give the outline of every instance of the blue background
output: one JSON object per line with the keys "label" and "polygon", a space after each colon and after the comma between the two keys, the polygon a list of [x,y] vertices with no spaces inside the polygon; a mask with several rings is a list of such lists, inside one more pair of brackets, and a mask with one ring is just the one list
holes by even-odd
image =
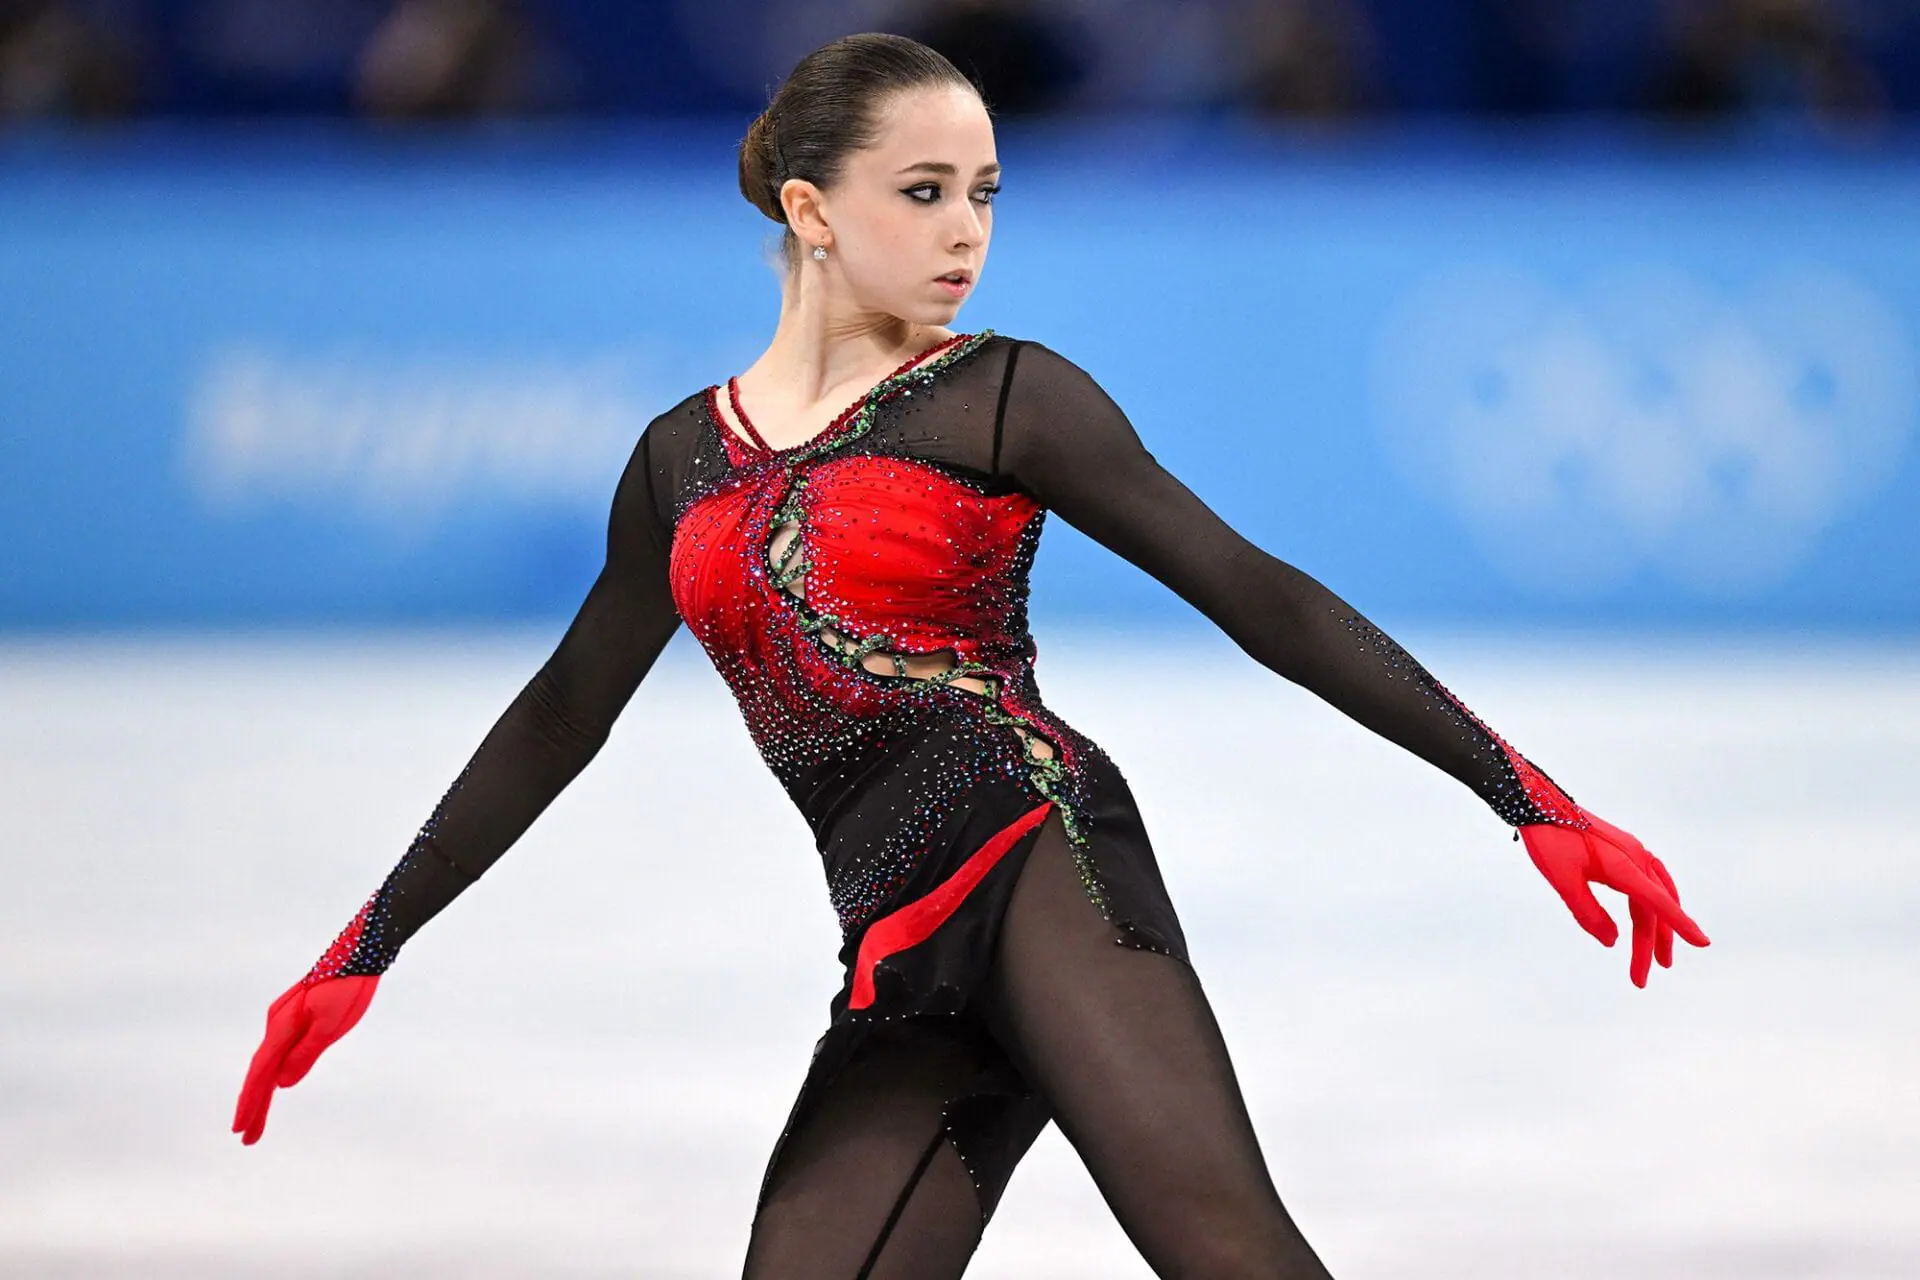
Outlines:
{"label": "blue background", "polygon": [[[1911,145],[1866,155],[1782,143],[1701,152],[1617,134],[1493,140],[1436,132],[1323,147],[1231,124],[1137,121],[1001,129],[1005,182],[985,277],[954,327],[1037,338],[1086,367],[1128,412],[1155,455],[1252,540],[1313,573],[1377,618],[1451,624],[1911,631],[1920,621],[1920,459],[1906,387],[1920,331],[1920,188]],[[779,291],[761,255],[770,227],[734,191],[735,124],[693,121],[597,132],[385,139],[292,127],[208,135],[147,128],[91,142],[9,143],[0,178],[0,628],[507,621],[570,614],[598,567],[608,497],[633,436],[655,412],[752,361],[772,334]],[[1515,548],[1553,559],[1564,528],[1530,540],[1525,520],[1476,517],[1429,483],[1378,393],[1397,310],[1438,275],[1464,267],[1517,274],[1569,299],[1648,264],[1734,303],[1781,272],[1813,268],[1864,293],[1895,392],[1882,414],[1886,446],[1843,495],[1762,552],[1762,572],[1684,570],[1690,533],[1628,546],[1579,514],[1576,476],[1569,520],[1595,532],[1556,578]],[[542,380],[549,407],[589,384],[607,437],[591,447],[556,443],[563,478],[533,482],[498,458],[380,488],[348,462],[305,472],[296,461],[214,485],[201,465],[209,394],[263,361],[280,390],[324,381],[319,428],[359,378],[377,389],[376,433],[409,430],[408,395],[474,378],[480,398]],[[1171,594],[1054,521],[1041,547],[1035,605],[1053,616],[1172,623],[1192,616]]]}

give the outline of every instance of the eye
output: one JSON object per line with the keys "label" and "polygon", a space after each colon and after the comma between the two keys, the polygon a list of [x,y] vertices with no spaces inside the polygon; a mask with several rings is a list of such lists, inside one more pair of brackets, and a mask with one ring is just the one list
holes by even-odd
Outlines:
{"label": "eye", "polygon": [[[941,189],[940,184],[933,182],[927,182],[902,190],[905,194],[919,203],[926,204],[939,203]],[[1001,188],[998,184],[989,184],[982,187],[975,198],[980,204],[991,205]]]}

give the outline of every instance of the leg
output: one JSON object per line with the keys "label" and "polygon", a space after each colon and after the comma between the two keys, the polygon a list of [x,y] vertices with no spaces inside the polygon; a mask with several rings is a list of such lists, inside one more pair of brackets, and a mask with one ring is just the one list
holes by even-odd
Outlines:
{"label": "leg", "polygon": [[943,1110],[979,1069],[981,1049],[956,1035],[947,1018],[908,1019],[878,1027],[786,1140],[752,1230],[745,1269],[747,1280],[932,1280],[961,1276],[979,1241],[983,1220],[972,1180],[943,1132]]}
{"label": "leg", "polygon": [[985,1012],[998,1038],[1046,1100],[1121,1224],[1158,1276],[1171,1277],[1254,1277],[1329,1280],[1329,1275],[1286,1212],[1268,1174],[1224,1042],[1195,973],[1177,958],[1115,944],[1116,933],[1085,894],[1057,817],[1049,815],[1027,860],[1004,921]]}

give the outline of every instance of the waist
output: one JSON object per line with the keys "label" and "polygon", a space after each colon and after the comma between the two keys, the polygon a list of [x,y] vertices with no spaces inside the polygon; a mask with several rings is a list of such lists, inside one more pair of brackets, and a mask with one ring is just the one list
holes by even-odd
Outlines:
{"label": "waist", "polygon": [[824,852],[853,827],[867,833],[939,795],[964,791],[974,782],[987,777],[1020,777],[1025,773],[1018,742],[1009,742],[986,721],[986,699],[962,690],[928,690],[913,706],[860,724],[817,757],[791,761],[780,779]]}

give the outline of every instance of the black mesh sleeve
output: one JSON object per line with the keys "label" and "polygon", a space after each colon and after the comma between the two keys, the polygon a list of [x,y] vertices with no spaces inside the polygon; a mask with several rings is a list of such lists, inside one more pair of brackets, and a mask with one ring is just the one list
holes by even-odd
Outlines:
{"label": "black mesh sleeve", "polygon": [[1085,370],[1040,343],[1026,341],[1010,350],[995,433],[994,465],[1067,522],[1153,576],[1205,615],[1254,659],[1471,787],[1502,819],[1515,826],[1544,821],[1576,826],[1586,822],[1567,795],[1490,730],[1405,650],[1317,580],[1250,543],[1154,459],[1118,405]]}
{"label": "black mesh sleeve", "polygon": [[669,539],[652,494],[651,427],[637,445],[616,488],[609,519],[605,564],[556,649],[496,721],[388,877],[310,973],[309,979],[384,972],[406,940],[501,857],[598,752],[623,709],[680,624],[669,590],[667,563]]}

